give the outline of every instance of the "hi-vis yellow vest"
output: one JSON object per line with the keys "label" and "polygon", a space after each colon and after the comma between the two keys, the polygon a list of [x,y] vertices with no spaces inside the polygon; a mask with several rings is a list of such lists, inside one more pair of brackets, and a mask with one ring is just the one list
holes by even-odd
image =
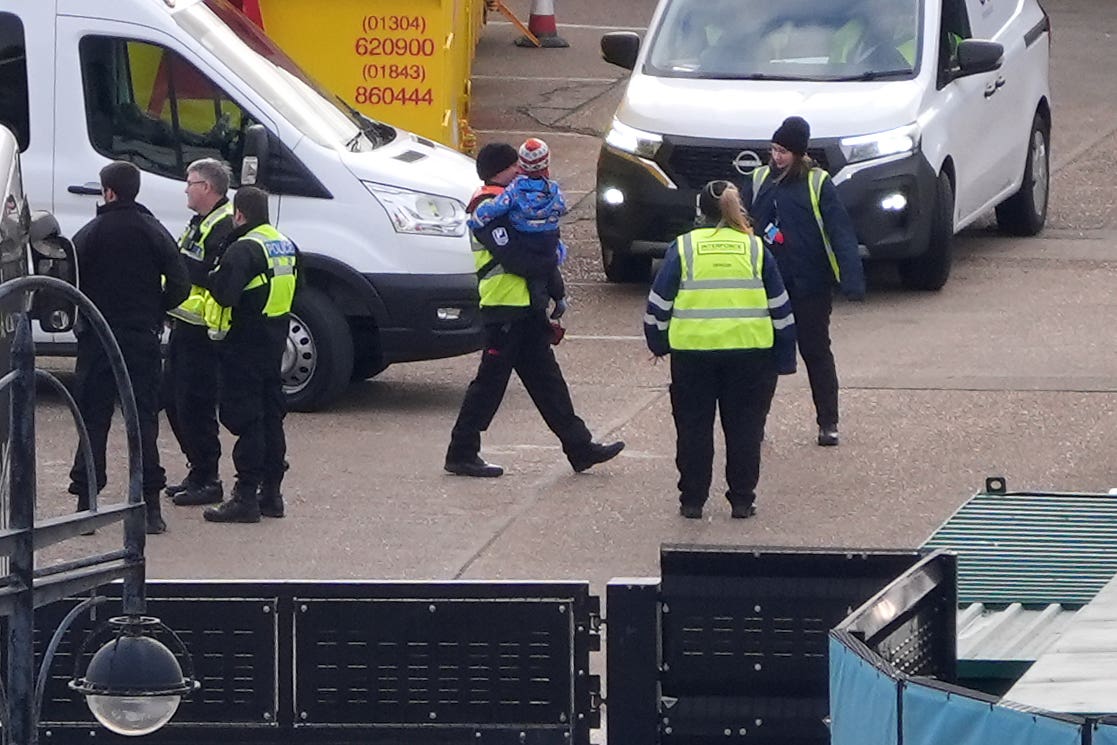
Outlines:
{"label": "hi-vis yellow vest", "polygon": [[[204,261],[205,242],[218,222],[227,217],[231,218],[234,211],[231,202],[227,201],[215,209],[200,222],[197,241],[191,241],[192,228],[188,225],[179,240],[180,251],[187,261]],[[204,314],[205,304],[208,294],[205,289],[197,285],[191,285],[189,297],[179,306],[167,312],[170,316],[194,325],[205,326]]]}
{"label": "hi-vis yellow vest", "polygon": [[[827,172],[819,168],[812,168],[808,177],[808,182],[812,209],[835,280],[840,281],[840,271],[836,255],[833,250],[821,215],[820,198],[823,183],[830,176]],[[770,174],[770,166],[761,166],[752,171],[752,186],[754,203],[759,190]]]}
{"label": "hi-vis yellow vest", "polygon": [[[267,271],[252,278],[244,287],[245,291],[268,285],[268,296],[263,311],[263,316],[271,318],[284,316],[291,311],[295,291],[297,272],[296,264],[297,254],[294,244],[270,225],[264,224],[246,234],[242,239],[253,241],[260,246],[267,262]],[[207,292],[204,315],[210,338],[218,340],[223,339],[231,326],[232,309],[219,304]]]}
{"label": "hi-vis yellow vest", "polygon": [[668,328],[668,339],[671,349],[702,351],[744,349],[765,349],[773,347],[774,331],[770,316],[767,293],[762,280],[764,255],[763,244],[759,239],[727,227],[698,229],[679,237],[678,243],[681,265],[681,277]]}
{"label": "hi-vis yellow vest", "polygon": [[[472,253],[478,280],[479,303],[481,307],[501,306],[526,307],[530,306],[530,296],[526,279],[517,275],[507,273],[489,250],[470,231],[470,236]],[[486,195],[491,197],[501,193],[503,188],[486,184],[471,198],[471,206],[480,202],[479,197]],[[501,240],[501,230],[505,230],[504,236],[507,237],[507,229],[498,228],[493,231],[494,240]]]}

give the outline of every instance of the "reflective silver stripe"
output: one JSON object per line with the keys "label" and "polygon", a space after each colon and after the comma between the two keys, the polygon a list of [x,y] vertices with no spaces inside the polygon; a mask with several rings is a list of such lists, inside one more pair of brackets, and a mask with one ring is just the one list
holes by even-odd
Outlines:
{"label": "reflective silver stripe", "polygon": [[784,319],[772,319],[772,325],[775,330],[781,330],[795,324],[794,314],[791,314]]}
{"label": "reflective silver stripe", "polygon": [[694,277],[693,243],[691,234],[687,233],[680,238],[683,262],[686,264],[687,274],[683,281],[693,281]]}
{"label": "reflective silver stripe", "polygon": [[651,291],[648,298],[648,303],[664,311],[670,311],[674,305],[673,301],[669,301],[664,299],[660,296],[655,291]]}
{"label": "reflective silver stripe", "polygon": [[645,314],[644,318],[644,322],[646,325],[655,326],[658,330],[663,331],[667,330],[669,326],[669,321],[662,321],[649,314]]}
{"label": "reflective silver stripe", "polygon": [[[760,261],[760,247],[758,239],[754,236],[749,236],[750,259],[753,277],[760,283],[760,271],[759,267]],[[761,281],[761,287],[763,286]]]}
{"label": "reflective silver stripe", "polygon": [[775,298],[770,298],[768,302],[768,308],[777,308],[790,301],[788,294],[785,289],[785,291]]}
{"label": "reflective silver stripe", "polygon": [[479,277],[479,281],[481,281],[495,277],[506,273],[503,267],[498,263],[494,263],[490,269],[483,275]]}
{"label": "reflective silver stripe", "polygon": [[741,318],[767,318],[770,314],[766,308],[728,308],[724,309],[674,309],[673,314],[674,318],[681,319],[718,319]]}
{"label": "reflective silver stripe", "polygon": [[281,276],[292,275],[295,273],[295,269],[294,265],[286,264],[279,264],[273,267],[273,276]]}
{"label": "reflective silver stripe", "polygon": [[748,290],[763,289],[764,285],[761,279],[709,279],[707,280],[690,280],[685,283],[684,287],[689,290],[694,289],[709,289],[713,290],[722,289],[737,289]]}
{"label": "reflective silver stripe", "polygon": [[179,307],[167,311],[167,314],[177,319],[197,325],[205,325],[205,321],[202,315],[184,310]]}

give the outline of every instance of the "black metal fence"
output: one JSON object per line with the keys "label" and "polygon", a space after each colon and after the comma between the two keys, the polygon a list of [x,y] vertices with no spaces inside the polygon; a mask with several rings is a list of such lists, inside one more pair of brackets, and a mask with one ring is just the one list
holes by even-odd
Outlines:
{"label": "black metal fence", "polygon": [[[227,742],[294,745],[298,743],[588,743],[590,730],[599,725],[599,679],[589,672],[590,652],[599,648],[598,604],[585,583],[481,583],[153,582],[148,584],[148,608],[181,636],[192,654],[202,691],[182,704],[171,725],[145,738],[145,742],[174,745]],[[75,645],[96,622],[87,618],[74,625],[60,649],[44,703],[42,733],[45,742],[87,742],[95,730],[98,742],[130,742],[96,729],[83,702],[65,687],[73,672]],[[73,603],[61,603],[41,609],[38,627],[51,628]]]}

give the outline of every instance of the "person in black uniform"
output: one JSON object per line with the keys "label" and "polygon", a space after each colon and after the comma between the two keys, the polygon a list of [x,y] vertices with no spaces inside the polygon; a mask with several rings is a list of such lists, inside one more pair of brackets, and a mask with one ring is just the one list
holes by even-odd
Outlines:
{"label": "person in black uniform", "polygon": [[765,243],[777,260],[795,313],[799,351],[806,366],[816,412],[819,446],[837,446],[839,441],[838,380],[829,331],[834,286],[849,300],[860,301],[865,297],[865,279],[854,227],[829,176],[807,156],[810,133],[809,125],[802,117],[787,117],[773,135],[770,165],[758,168],[752,173],[749,211]]}
{"label": "person in black uniform", "polygon": [[[104,204],[98,207],[97,216],[73,237],[80,271],[80,287],[106,319],[120,346],[131,381],[139,416],[143,470],[143,491],[147,514],[147,534],[159,534],[166,530],[158,499],[166,481],[158,450],[158,414],[160,407],[161,332],[165,313],[186,299],[190,286],[185,266],[172,237],[142,204],[135,202],[140,186],[140,170],[129,162],[114,162],[102,168],[100,175]],[[106,484],[106,443],[118,394],[108,357],[92,328],[79,317],[76,327],[77,345],[75,397],[90,435],[96,484],[88,484],[85,460],[79,448],[71,470],[69,492],[77,496],[78,510],[88,509],[90,492],[100,492]]]}
{"label": "person in black uniform", "polygon": [[645,339],[655,358],[671,355],[670,399],[677,432],[676,464],[679,472],[680,514],[689,519],[700,519],[711,487],[714,448],[713,423],[715,412],[719,412],[725,437],[727,494],[733,518],[749,518],[755,513],[756,488],[759,478],[763,431],[779,374],[795,373],[795,320],[776,261],[752,231],[737,188],[726,181],[712,181],[703,188],[698,197],[700,227],[680,237],[670,246],[650,292],[644,321]]}
{"label": "person in black uniform", "polygon": [[[288,335],[289,317],[297,280],[297,247],[268,223],[268,196],[257,187],[242,187],[234,197],[234,228],[223,256],[207,280],[212,303],[207,306],[207,322],[219,345],[221,383],[219,413],[221,423],[238,438],[232,452],[237,479],[229,500],[205,510],[203,517],[210,522],[258,522],[262,516],[280,518],[285,514],[281,486],[286,468],[286,445],[283,422],[286,411],[280,367]],[[220,311],[224,320],[215,322],[214,308]]]}
{"label": "person in black uniform", "polygon": [[[575,414],[569,391],[551,347],[554,333],[545,310],[531,305],[528,279],[546,280],[554,271],[558,259],[554,250],[529,250],[519,243],[535,239],[544,240],[543,234],[528,234],[514,230],[507,215],[495,219],[473,232],[473,252],[479,280],[480,310],[485,330],[485,340],[478,372],[469,386],[451,434],[443,468],[450,473],[475,477],[500,477],[504,469],[480,458],[481,433],[487,429],[500,406],[513,369],[519,376],[548,427],[558,436],[569,463],[577,473],[616,457],[624,448],[622,440],[607,444],[595,443],[583,420]],[[518,173],[518,150],[502,142],[483,146],[477,157],[477,175],[486,183],[472,198],[468,210],[471,214],[479,204],[500,194]],[[558,302],[551,318],[561,317],[566,305]]]}
{"label": "person in black uniform", "polygon": [[192,291],[184,303],[170,311],[173,321],[164,373],[164,404],[170,426],[189,465],[187,476],[181,483],[166,487],[176,506],[219,503],[223,496],[222,484],[218,478],[221,450],[217,417],[218,375],[217,348],[208,335],[203,314],[208,274],[215,266],[233,229],[233,208],[226,195],[230,184],[231,172],[227,164],[211,158],[196,161],[187,168],[185,189],[188,208],[195,212],[179,240],[179,247],[190,277]]}

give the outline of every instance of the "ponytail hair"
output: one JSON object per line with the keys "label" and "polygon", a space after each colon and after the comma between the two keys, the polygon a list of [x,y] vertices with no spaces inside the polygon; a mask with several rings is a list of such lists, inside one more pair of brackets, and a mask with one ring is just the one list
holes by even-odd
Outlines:
{"label": "ponytail hair", "polygon": [[722,192],[718,200],[721,216],[717,227],[727,226],[748,235],[753,235],[753,230],[750,219],[743,205],[739,191],[736,186],[729,184]]}
{"label": "ponytail hair", "polygon": [[754,235],[750,219],[741,201],[739,190],[730,181],[716,180],[706,184],[699,194],[697,199],[699,213],[710,221],[716,223],[716,228],[729,227],[748,235]]}

